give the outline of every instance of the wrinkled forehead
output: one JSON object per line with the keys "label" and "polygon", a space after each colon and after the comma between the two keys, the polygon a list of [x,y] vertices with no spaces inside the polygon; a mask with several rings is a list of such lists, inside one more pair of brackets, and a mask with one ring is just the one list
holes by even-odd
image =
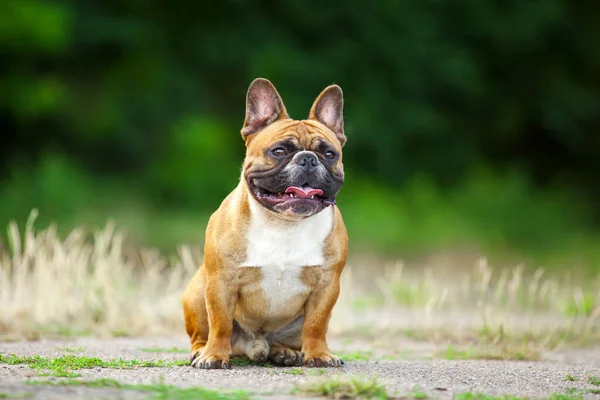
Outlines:
{"label": "wrinkled forehead", "polygon": [[324,143],[329,144],[339,151],[341,151],[341,145],[335,134],[322,124],[316,121],[308,120],[297,121],[295,120],[282,120],[274,123],[255,135],[258,135],[250,141],[248,145],[248,153],[255,155],[263,154],[264,150],[279,142],[293,143],[297,147],[301,149],[316,149]]}

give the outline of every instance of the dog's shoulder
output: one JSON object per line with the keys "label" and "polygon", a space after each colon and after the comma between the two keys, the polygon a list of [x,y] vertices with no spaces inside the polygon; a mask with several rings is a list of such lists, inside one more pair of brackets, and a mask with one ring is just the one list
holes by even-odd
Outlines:
{"label": "dog's shoulder", "polygon": [[206,228],[205,239],[205,257],[214,257],[232,266],[243,261],[246,253],[246,234],[250,221],[250,212],[246,194],[242,189],[240,185],[227,196],[222,202],[219,207],[210,217]]}

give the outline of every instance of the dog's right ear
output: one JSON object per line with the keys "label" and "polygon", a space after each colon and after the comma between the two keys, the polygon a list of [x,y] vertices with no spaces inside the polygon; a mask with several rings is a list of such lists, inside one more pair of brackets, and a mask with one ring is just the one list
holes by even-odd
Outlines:
{"label": "dog's right ear", "polygon": [[258,132],[277,120],[289,118],[286,110],[281,98],[273,85],[269,80],[262,78],[257,78],[249,86],[246,99],[246,111],[244,124],[241,133],[242,137],[247,141],[249,136]]}

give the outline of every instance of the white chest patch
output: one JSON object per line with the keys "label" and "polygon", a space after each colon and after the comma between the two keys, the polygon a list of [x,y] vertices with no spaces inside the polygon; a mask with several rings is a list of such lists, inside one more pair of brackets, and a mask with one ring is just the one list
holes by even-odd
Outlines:
{"label": "white chest patch", "polygon": [[307,266],[324,265],[323,245],[333,226],[333,208],[329,207],[309,218],[295,222],[275,222],[269,219],[264,210],[254,199],[250,199],[251,220],[247,236],[247,257],[240,267],[260,267],[263,274],[262,288],[270,303],[270,313],[275,314],[284,307],[289,299],[308,290],[299,278],[303,267]]}

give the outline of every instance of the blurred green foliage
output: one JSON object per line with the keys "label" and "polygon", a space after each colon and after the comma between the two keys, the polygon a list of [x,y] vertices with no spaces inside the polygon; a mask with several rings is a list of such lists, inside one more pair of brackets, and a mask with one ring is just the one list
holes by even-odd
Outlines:
{"label": "blurred green foliage", "polygon": [[0,220],[23,219],[31,207],[39,207],[42,216],[70,224],[98,222],[113,214],[137,227],[142,239],[161,244],[196,238],[197,227],[235,185],[244,150],[239,131],[243,120],[245,89],[258,75],[273,80],[293,118],[304,118],[318,92],[333,81],[344,88],[347,143],[344,155],[349,181],[339,197],[350,231],[361,245],[389,251],[407,251],[464,245],[557,252],[566,247],[593,259],[591,241],[597,234],[600,158],[600,83],[599,79],[600,3],[560,0],[530,1],[454,0],[399,1],[330,3],[293,0],[284,2],[239,0],[211,3],[185,3],[132,0],[4,0],[0,5],[0,124],[4,136],[0,154]]}

